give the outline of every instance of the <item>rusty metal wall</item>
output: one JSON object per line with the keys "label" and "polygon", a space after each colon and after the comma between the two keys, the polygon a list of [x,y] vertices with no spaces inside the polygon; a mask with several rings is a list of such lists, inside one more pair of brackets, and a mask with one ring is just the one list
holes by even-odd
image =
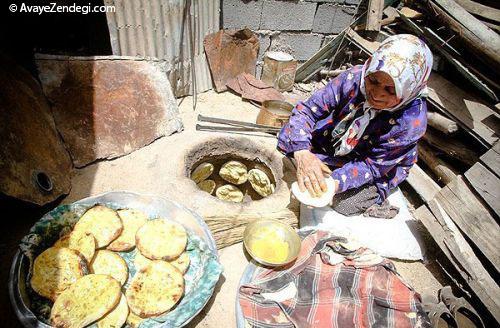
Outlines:
{"label": "rusty metal wall", "polygon": [[176,96],[184,96],[193,92],[193,85],[191,75],[191,44],[194,49],[195,80],[198,93],[212,88],[212,81],[203,46],[204,37],[219,30],[219,20],[220,2],[216,0],[104,0],[104,5],[115,5],[115,12],[107,12],[107,18],[113,55],[152,57],[165,60],[169,66],[168,75]]}

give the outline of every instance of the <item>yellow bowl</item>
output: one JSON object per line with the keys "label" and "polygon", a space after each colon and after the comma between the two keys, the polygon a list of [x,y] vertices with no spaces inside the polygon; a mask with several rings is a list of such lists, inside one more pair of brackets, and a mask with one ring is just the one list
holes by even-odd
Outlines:
{"label": "yellow bowl", "polygon": [[295,230],[287,224],[275,219],[257,219],[247,225],[243,235],[243,241],[245,248],[252,258],[263,265],[275,267],[287,264],[295,260],[300,252],[301,244],[301,239]]}

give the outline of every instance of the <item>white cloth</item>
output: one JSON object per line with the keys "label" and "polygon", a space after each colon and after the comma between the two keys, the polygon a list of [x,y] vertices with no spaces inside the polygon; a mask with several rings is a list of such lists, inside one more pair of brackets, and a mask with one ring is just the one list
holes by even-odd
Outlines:
{"label": "white cloth", "polygon": [[422,260],[425,254],[423,244],[421,240],[418,227],[420,222],[414,218],[408,209],[405,198],[399,188],[388,197],[389,204],[399,207],[399,213],[392,219],[385,219],[366,217],[362,215],[348,217],[338,213],[330,207],[317,208],[313,208],[301,205],[300,214],[300,224],[301,230],[314,229],[325,230],[330,232],[335,235],[347,238],[348,240],[356,242],[365,247],[369,248],[380,255],[386,257],[407,260]]}

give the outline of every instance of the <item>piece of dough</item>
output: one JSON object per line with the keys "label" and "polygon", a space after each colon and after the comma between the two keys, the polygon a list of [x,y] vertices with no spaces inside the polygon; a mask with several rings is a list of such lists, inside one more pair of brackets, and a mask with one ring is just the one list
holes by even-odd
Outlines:
{"label": "piece of dough", "polygon": [[119,303],[121,295],[121,287],[118,281],[107,275],[91,274],[83,277],[78,280],[58,297],[52,308],[50,318],[51,323],[54,327],[75,328],[80,328],[88,325],[101,318],[113,309]]}
{"label": "piece of dough", "polygon": [[124,259],[117,254],[111,251],[107,250],[100,250],[96,252],[96,253],[92,262],[90,266],[92,273],[97,274],[105,274],[110,276],[114,278],[119,281],[121,285],[124,285],[128,277],[128,268],[126,263]]}
{"label": "piece of dough", "polygon": [[185,249],[187,242],[187,233],[183,226],[175,222],[164,219],[157,219],[146,222],[137,232],[136,237],[136,244],[139,251],[147,258],[155,260],[164,260],[169,261],[177,258]]}
{"label": "piece of dough", "polygon": [[200,189],[210,194],[211,194],[214,192],[216,185],[215,181],[208,179],[210,180],[205,180],[197,184]]}
{"label": "piece of dough", "polygon": [[118,328],[122,327],[125,323],[129,314],[129,310],[125,295],[121,294],[120,300],[117,306],[110,312],[98,321],[97,322],[97,328]]}
{"label": "piece of dough", "polygon": [[327,187],[327,191],[319,197],[312,197],[308,190],[301,192],[297,182],[292,183],[291,190],[295,197],[302,203],[309,206],[316,207],[323,207],[329,205],[332,200],[335,193],[335,187],[336,189],[335,183],[332,177],[326,177],[325,180]]}
{"label": "piece of dough", "polygon": [[33,274],[30,281],[32,289],[40,295],[49,299],[55,301],[62,292],[68,288],[88,272],[86,261],[77,251],[67,248],[62,248],[50,247],[35,258],[33,266]]}
{"label": "piece of dough", "polygon": [[74,231],[62,237],[52,246],[58,248],[64,247],[78,251],[87,261],[89,263],[91,262],[95,252],[96,246],[96,242],[94,237],[91,233],[78,231]]}
{"label": "piece of dough", "polygon": [[241,190],[236,187],[232,185],[227,184],[217,188],[216,193],[217,198],[221,199],[222,200],[234,202],[242,202],[244,197],[244,196]]}
{"label": "piece of dough", "polygon": [[138,328],[141,323],[144,319],[138,316],[131,311],[130,310],[126,321],[126,323],[132,328]]}
{"label": "piece of dough", "polygon": [[252,187],[257,193],[263,197],[266,197],[270,195],[274,192],[274,186],[265,172],[259,169],[253,169],[248,172],[248,179]]}
{"label": "piece of dough", "polygon": [[106,246],[109,244],[121,234],[123,227],[121,220],[115,211],[102,205],[98,205],[91,208],[85,212],[76,224],[73,231],[84,232],[89,232],[95,237],[98,249]]}
{"label": "piece of dough", "polygon": [[248,178],[248,173],[246,165],[238,161],[230,161],[223,164],[219,172],[220,177],[229,182],[233,184],[238,185],[242,184],[246,182]]}
{"label": "piece of dough", "polygon": [[125,209],[117,211],[123,225],[123,230],[119,237],[111,242],[106,248],[113,251],[129,251],[135,247],[135,236],[137,231],[141,226],[145,224],[148,218],[145,214],[140,211],[132,209]]}
{"label": "piece of dough", "polygon": [[207,179],[213,173],[214,169],[214,165],[210,163],[203,163],[199,165],[198,165],[191,175],[191,179],[197,184]]}
{"label": "piece of dough", "polygon": [[164,261],[152,261],[151,264],[137,272],[133,278],[129,287],[126,292],[127,301],[132,312],[142,318],[160,315],[170,310],[180,299],[184,292],[184,279],[182,274],[174,267],[170,264]]}

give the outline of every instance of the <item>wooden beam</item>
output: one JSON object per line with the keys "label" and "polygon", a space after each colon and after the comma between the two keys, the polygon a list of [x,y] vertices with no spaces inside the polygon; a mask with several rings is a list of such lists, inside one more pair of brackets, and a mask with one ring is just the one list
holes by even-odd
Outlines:
{"label": "wooden beam", "polygon": [[479,20],[470,14],[453,0],[429,0],[428,2],[432,10],[436,13],[436,17],[449,26],[469,47],[477,55],[479,59],[488,63],[498,70],[500,69],[500,36],[495,32],[486,26]]}
{"label": "wooden beam", "polygon": [[429,94],[428,101],[438,109],[447,113],[469,131],[471,131],[476,138],[484,144],[491,146],[498,140],[500,132],[500,116],[484,102],[455,85],[441,76],[437,73],[433,72],[430,77],[428,83]]}
{"label": "wooden beam", "polygon": [[445,184],[449,183],[455,179],[458,173],[453,169],[449,165],[439,158],[436,155],[428,145],[424,141],[420,141],[417,146],[419,159],[423,161],[432,171],[437,177],[439,181]]}
{"label": "wooden beam", "polygon": [[427,203],[434,198],[436,194],[441,190],[440,186],[415,163],[410,170],[406,181],[415,191],[425,203]]}
{"label": "wooden beam", "polygon": [[420,207],[416,210],[415,215],[423,224],[432,236],[440,248],[463,278],[470,288],[482,302],[498,323],[500,320],[500,289],[496,283],[486,270],[456,226],[440,205],[433,199],[430,204],[434,212],[430,212],[428,208],[424,205]]}
{"label": "wooden beam", "polygon": [[469,149],[470,146],[464,144],[455,138],[446,135],[442,135],[437,131],[431,128],[428,128],[423,138],[430,145],[439,152],[444,154],[453,159],[455,159],[470,166],[474,165],[479,159],[475,152]]}
{"label": "wooden beam", "polygon": [[475,195],[473,191],[466,184],[463,177],[459,176],[456,180],[441,189],[435,198],[446,211],[453,221],[468,238],[472,241],[491,263],[498,272],[500,272],[500,254],[498,251],[498,245],[500,241],[500,227],[483,203]]}
{"label": "wooden beam", "polygon": [[[478,162],[473,165],[464,175],[474,189],[495,213],[497,217],[500,217],[500,179],[492,172],[480,163]],[[500,239],[497,241],[500,242]]]}
{"label": "wooden beam", "polygon": [[500,23],[500,10],[495,8],[484,5],[480,3],[469,0],[455,0],[459,5],[472,14],[480,16],[487,19],[495,21]]}
{"label": "wooden beam", "polygon": [[480,161],[486,166],[495,174],[500,178],[500,142],[497,142],[493,147],[480,157]]}
{"label": "wooden beam", "polygon": [[456,122],[448,118],[441,114],[434,112],[427,111],[427,119],[428,125],[446,134],[452,134],[458,131],[458,126]]}
{"label": "wooden beam", "polygon": [[367,14],[366,25],[365,30],[370,31],[380,31],[382,17],[384,6],[384,0],[369,0]]}

